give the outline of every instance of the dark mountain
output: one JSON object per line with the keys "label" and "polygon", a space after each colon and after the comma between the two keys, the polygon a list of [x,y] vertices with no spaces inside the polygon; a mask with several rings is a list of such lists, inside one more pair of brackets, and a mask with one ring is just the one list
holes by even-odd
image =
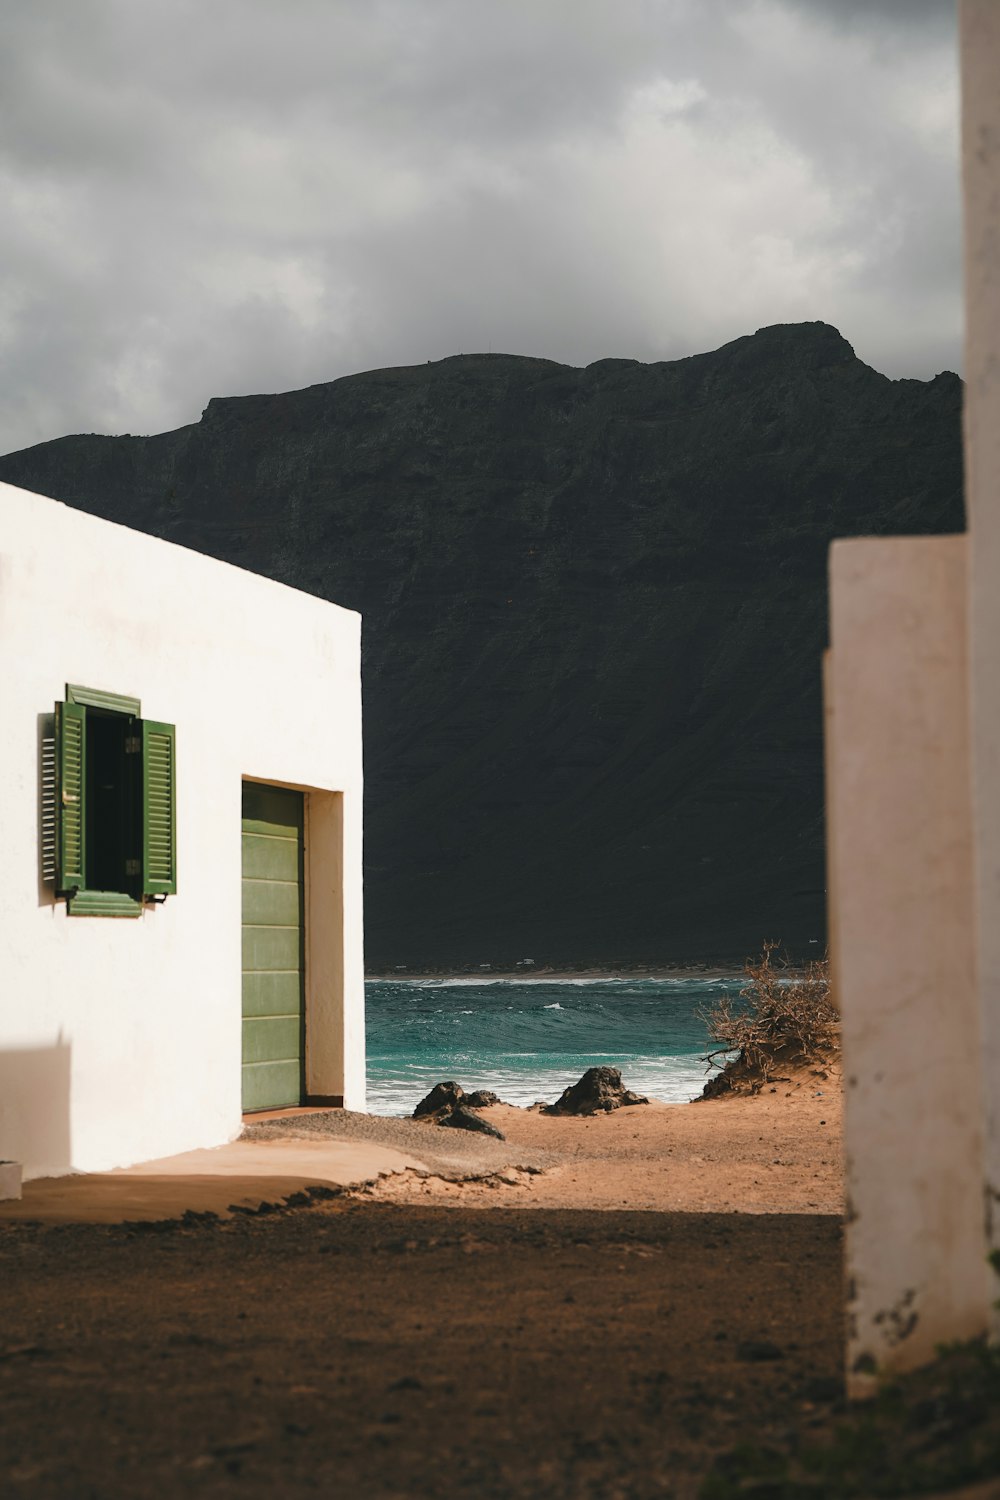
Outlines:
{"label": "dark mountain", "polygon": [[654,365],[607,358],[581,370],[538,359],[477,355],[361,374],[288,394],[212,400],[199,423],[155,437],[70,436],[0,459],[0,478],[362,610],[365,617],[366,900],[369,965],[451,966],[485,963],[631,964],[740,959],[771,936],[812,954],[825,941],[820,659],[826,636],[826,548],[837,535],[960,531],[963,527],[959,377],[891,381],[860,362],[835,328],[816,323],[769,327],[708,354]]}

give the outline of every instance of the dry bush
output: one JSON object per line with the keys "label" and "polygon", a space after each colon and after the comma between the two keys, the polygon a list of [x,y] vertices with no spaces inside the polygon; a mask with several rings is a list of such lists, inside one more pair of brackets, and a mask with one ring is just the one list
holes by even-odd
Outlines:
{"label": "dry bush", "polygon": [[[705,1085],[704,1098],[743,1086],[757,1092],[779,1066],[795,1066],[814,1061],[829,1061],[839,1048],[839,1015],[831,998],[828,958],[810,964],[803,970],[790,971],[787,960],[778,955],[779,944],[766,942],[760,959],[746,961],[745,970],[746,981],[737,999],[726,994],[700,1014],[715,1045],[703,1059],[720,1071]],[[738,1054],[723,1064],[718,1059]]]}

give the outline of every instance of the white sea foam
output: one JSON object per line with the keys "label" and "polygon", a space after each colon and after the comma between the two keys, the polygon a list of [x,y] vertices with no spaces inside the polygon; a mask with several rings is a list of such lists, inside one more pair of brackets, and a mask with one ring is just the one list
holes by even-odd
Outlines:
{"label": "white sea foam", "polygon": [[[484,1064],[480,1061],[456,1062],[453,1073],[467,1091],[486,1088],[498,1094],[504,1102],[525,1108],[541,1098],[553,1103],[569,1084],[576,1082],[581,1073],[565,1067],[539,1066],[526,1073],[515,1054]],[[626,1085],[637,1092],[665,1102],[687,1102],[700,1095],[706,1079],[705,1064],[696,1058],[631,1057],[595,1054],[587,1060],[592,1065],[606,1061],[620,1068]],[[367,1108],[371,1113],[389,1115],[410,1115],[417,1102],[441,1079],[440,1069],[406,1065],[379,1075],[369,1082]]]}
{"label": "white sea foam", "polygon": [[489,974],[421,977],[392,975],[367,976],[366,983],[382,985],[390,984],[423,989],[470,987],[479,988],[511,986],[515,987],[566,986],[581,987],[615,985],[665,986],[688,987],[692,984],[730,984],[737,980],[742,981],[745,976],[739,971],[711,973],[692,971],[687,973],[653,974],[643,973],[576,976],[556,973],[526,973],[522,975],[493,975]]}

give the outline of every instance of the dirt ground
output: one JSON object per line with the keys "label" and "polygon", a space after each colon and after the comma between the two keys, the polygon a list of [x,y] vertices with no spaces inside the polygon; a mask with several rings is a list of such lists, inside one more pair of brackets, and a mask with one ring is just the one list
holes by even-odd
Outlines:
{"label": "dirt ground", "polygon": [[504,1142],[412,1122],[328,1113],[251,1126],[253,1140],[286,1134],[379,1142],[427,1163],[291,1206],[123,1224],[0,1222],[0,1495],[9,1500],[123,1500],[127,1497],[343,1495],[361,1500],[417,1500],[462,1492],[495,1500],[691,1500],[698,1494],[792,1495],[769,1480],[743,1481],[730,1456],[750,1446],[778,1452],[828,1435],[843,1420],[840,1100],[836,1077],[808,1073],[750,1098],[636,1107],[586,1121],[497,1108],[487,1114],[507,1134]]}
{"label": "dirt ground", "polygon": [[311,1208],[166,1227],[5,1225],[0,1245],[0,1492],[6,1497],[264,1496],[335,1495],[391,1500],[466,1492],[481,1496],[652,1497],[692,1495],[718,1449],[786,1424],[790,1407],[807,1415],[835,1401],[840,1390],[839,1223],[833,1216],[705,1215],[402,1206],[337,1200]]}

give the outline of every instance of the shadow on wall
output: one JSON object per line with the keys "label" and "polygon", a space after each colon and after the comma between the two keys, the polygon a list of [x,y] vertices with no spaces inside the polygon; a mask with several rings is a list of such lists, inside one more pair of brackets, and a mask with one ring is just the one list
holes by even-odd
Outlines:
{"label": "shadow on wall", "polygon": [[54,890],[56,867],[56,755],[54,714],[48,713],[37,716],[38,836],[39,863],[38,870],[38,906],[56,907]]}
{"label": "shadow on wall", "polygon": [[60,1040],[50,1047],[0,1049],[0,1158],[22,1162],[25,1178],[64,1174],[72,1169],[70,1120],[71,1044]]}

